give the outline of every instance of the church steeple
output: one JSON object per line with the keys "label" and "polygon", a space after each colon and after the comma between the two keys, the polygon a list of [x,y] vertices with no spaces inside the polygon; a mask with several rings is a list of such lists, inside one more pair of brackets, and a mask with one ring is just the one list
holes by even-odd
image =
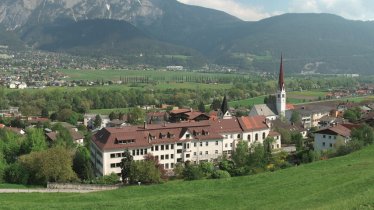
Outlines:
{"label": "church steeple", "polygon": [[221,111],[224,115],[228,110],[228,104],[227,99],[225,94],[221,105]]}
{"label": "church steeple", "polygon": [[281,59],[280,68],[279,79],[278,83],[279,89],[280,91],[285,89],[284,82],[284,78],[283,63],[283,56],[281,53]]}
{"label": "church steeple", "polygon": [[281,55],[280,67],[279,74],[278,89],[276,95],[276,105],[277,111],[279,116],[285,116],[286,106],[286,94],[284,81],[284,77],[283,60],[283,55]]}

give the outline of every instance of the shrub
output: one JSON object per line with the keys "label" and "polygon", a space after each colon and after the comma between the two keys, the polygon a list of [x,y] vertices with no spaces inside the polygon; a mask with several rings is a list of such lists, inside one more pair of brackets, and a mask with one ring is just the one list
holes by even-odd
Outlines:
{"label": "shrub", "polygon": [[95,184],[104,184],[109,185],[116,184],[120,182],[119,176],[115,173],[111,173],[110,175],[106,175],[101,177],[96,178],[96,180],[93,180],[92,183]]}
{"label": "shrub", "polygon": [[203,178],[204,176],[203,172],[202,171],[198,165],[188,164],[186,164],[186,168],[185,166],[183,173],[183,176],[185,180],[198,180]]}
{"label": "shrub", "polygon": [[230,178],[231,176],[229,172],[222,170],[215,170],[212,174],[211,178],[212,177],[214,179],[219,179]]}
{"label": "shrub", "polygon": [[210,177],[214,170],[214,165],[210,162],[201,162],[200,165],[199,165],[202,172],[205,176]]}
{"label": "shrub", "polygon": [[17,162],[8,166],[5,171],[5,180],[9,183],[23,184],[27,184],[29,177],[29,173],[26,168],[21,165],[21,164]]}

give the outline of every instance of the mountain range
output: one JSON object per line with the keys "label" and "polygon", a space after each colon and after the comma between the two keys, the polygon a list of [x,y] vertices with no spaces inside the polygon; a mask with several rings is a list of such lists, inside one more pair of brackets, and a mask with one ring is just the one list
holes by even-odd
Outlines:
{"label": "mountain range", "polygon": [[254,22],[243,21],[226,13],[210,9],[182,4],[175,0],[2,0],[0,7],[0,44],[19,49],[23,46],[35,49],[89,56],[118,56],[129,60],[129,64],[147,62],[154,65],[185,65],[195,69],[207,63],[213,63],[237,68],[244,71],[248,70],[272,72],[278,69],[280,53],[284,54],[286,67],[290,72],[349,73],[373,74],[371,69],[374,64],[374,21],[354,21],[330,14],[288,14],[277,16]]}

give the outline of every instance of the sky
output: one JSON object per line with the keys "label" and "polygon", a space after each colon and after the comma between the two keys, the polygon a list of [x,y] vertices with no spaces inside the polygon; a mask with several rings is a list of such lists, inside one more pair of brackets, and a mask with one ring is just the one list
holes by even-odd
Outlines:
{"label": "sky", "polygon": [[374,20],[374,0],[177,0],[182,3],[212,8],[226,12],[243,20],[250,21],[255,21],[281,14],[288,13],[329,13],[341,16],[347,19],[358,20]]}

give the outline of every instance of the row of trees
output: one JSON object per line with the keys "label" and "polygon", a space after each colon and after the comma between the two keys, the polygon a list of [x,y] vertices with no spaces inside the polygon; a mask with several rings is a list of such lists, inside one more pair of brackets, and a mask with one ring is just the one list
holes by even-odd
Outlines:
{"label": "row of trees", "polygon": [[88,148],[81,146],[77,147],[72,138],[69,131],[58,123],[50,128],[58,133],[56,140],[52,142],[48,142],[45,136],[42,128],[30,128],[26,130],[26,135],[22,136],[6,129],[0,129],[0,182],[4,182],[22,184],[44,184],[47,182],[59,182],[85,180],[91,180],[94,178],[93,169],[90,160],[90,154]]}

